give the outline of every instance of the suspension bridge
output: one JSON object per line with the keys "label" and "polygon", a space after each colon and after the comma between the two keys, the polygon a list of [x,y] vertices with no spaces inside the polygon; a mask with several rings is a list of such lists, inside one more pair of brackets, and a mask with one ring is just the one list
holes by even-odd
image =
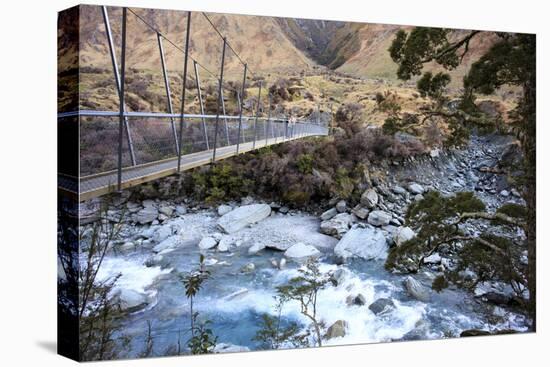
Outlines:
{"label": "suspension bridge", "polygon": [[[63,159],[76,159],[59,156],[58,187],[60,192],[84,201],[197,167],[214,163],[220,160],[265,147],[307,137],[328,135],[328,121],[323,121],[320,106],[308,117],[299,119],[280,112],[276,116],[271,94],[267,94],[267,102],[262,100],[263,81],[257,77],[257,94],[249,111],[245,113],[245,96],[253,74],[248,64],[235,50],[207,14],[187,12],[185,39],[183,47],[166,37],[162,32],[132,9],[122,7],[120,45],[117,53],[108,7],[98,7],[101,11],[105,38],[109,51],[119,107],[116,111],[84,110],[58,112],[58,138],[78,139],[78,147],[64,151],[77,155],[78,162],[71,165],[64,164]],[[156,35],[166,103],[166,112],[129,111],[126,87],[127,59],[127,23],[130,14]],[[204,17],[220,39],[221,51],[219,70],[215,73],[189,54],[192,20],[195,16]],[[180,114],[175,112],[166,61],[165,42],[182,54],[183,68]],[[200,71],[207,73],[216,82],[215,101],[215,113],[206,113],[204,88],[201,84]],[[229,52],[242,66],[242,81],[239,87],[223,78]],[[186,113],[186,94],[190,84],[196,93],[201,113]],[[225,94],[229,92],[237,99],[237,114],[227,114]],[[261,112],[265,103],[268,116]]]}

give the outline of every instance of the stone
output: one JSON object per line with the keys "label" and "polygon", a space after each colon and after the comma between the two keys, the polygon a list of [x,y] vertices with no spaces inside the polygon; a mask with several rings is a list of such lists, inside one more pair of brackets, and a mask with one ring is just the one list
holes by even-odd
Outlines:
{"label": "stone", "polygon": [[264,244],[260,243],[255,243],[255,244],[248,248],[248,254],[251,255],[255,255],[265,248],[266,247]]}
{"label": "stone", "polygon": [[426,264],[440,264],[442,259],[440,255],[438,253],[434,253],[424,258],[423,261]]}
{"label": "stone", "polygon": [[284,252],[284,256],[290,259],[294,260],[298,262],[303,262],[313,258],[314,259],[320,257],[321,253],[316,247],[299,242],[290,247],[289,249]]}
{"label": "stone", "polygon": [[368,217],[369,211],[367,208],[362,207],[358,205],[352,211],[352,213],[362,220],[364,220]]}
{"label": "stone", "polygon": [[500,195],[504,197],[508,197],[510,195],[509,191],[505,190],[501,190],[503,191],[500,191]]}
{"label": "stone", "polygon": [[[174,248],[182,245],[186,243],[180,235],[172,235],[153,247],[152,251],[158,253],[165,250]],[[186,242],[190,244],[191,241]]]}
{"label": "stone", "polygon": [[412,239],[416,236],[415,232],[409,227],[398,227],[394,235],[394,242],[398,247],[407,241],[408,241]]}
{"label": "stone", "polygon": [[286,264],[286,260],[285,258],[281,258],[281,259],[278,266],[279,270],[281,270],[285,268]]}
{"label": "stone", "polygon": [[418,202],[424,199],[424,196],[422,194],[418,194],[414,196],[414,200],[417,202]]}
{"label": "stone", "polygon": [[431,151],[430,149],[429,155],[430,153],[430,157],[435,158],[439,157],[440,153],[440,150],[438,149],[432,149]]}
{"label": "stone", "polygon": [[344,337],[346,334],[346,329],[348,325],[346,321],[344,320],[338,320],[329,327],[325,336],[326,339],[330,339],[338,337]]}
{"label": "stone", "polygon": [[217,249],[218,252],[228,252],[233,244],[234,242],[234,238],[226,235],[221,238],[218,244]]}
{"label": "stone", "polygon": [[381,226],[388,225],[390,222],[392,218],[391,214],[381,210],[375,210],[370,213],[368,217],[368,223],[374,226]]}
{"label": "stone", "polygon": [[289,208],[287,206],[283,206],[279,209],[279,213],[283,214],[287,214],[289,212]]}
{"label": "stone", "polygon": [[217,244],[218,242],[212,237],[209,236],[207,237],[202,238],[198,245],[201,250],[206,250],[214,248]]}
{"label": "stone", "polygon": [[350,272],[345,268],[338,268],[331,276],[331,281],[335,286],[339,286],[343,284],[344,280],[349,276]]}
{"label": "stone", "polygon": [[378,195],[374,189],[367,189],[362,195],[360,200],[361,204],[370,209],[374,208],[377,205],[379,200]]}
{"label": "stone", "polygon": [[339,238],[348,231],[350,226],[352,222],[352,216],[346,213],[340,213],[335,216],[331,219],[327,221],[323,221],[320,226],[321,233]]}
{"label": "stone", "polygon": [[256,223],[268,217],[271,213],[271,209],[269,205],[265,204],[252,204],[239,207],[224,215],[218,219],[218,225],[224,232],[229,234],[234,233],[251,224]]}
{"label": "stone", "polygon": [[383,231],[375,228],[361,228],[357,227],[352,229],[344,235],[335,247],[334,250],[334,254],[344,259],[355,257],[359,257],[366,260],[379,259],[386,259],[388,248],[385,236]]}
{"label": "stone", "polygon": [[408,293],[414,298],[420,301],[425,302],[429,302],[430,298],[430,294],[427,288],[419,282],[410,276],[409,276],[404,280],[405,287]]}
{"label": "stone", "polygon": [[255,270],[255,266],[254,263],[249,263],[247,264],[241,268],[241,272],[245,272],[245,273],[254,271]]}
{"label": "stone", "polygon": [[219,353],[234,353],[247,352],[251,350],[249,348],[245,346],[241,346],[228,343],[219,343],[213,348],[212,352],[216,354]]}
{"label": "stone", "polygon": [[182,205],[178,205],[175,210],[177,215],[182,215],[187,214],[187,209],[186,207]]}
{"label": "stone", "polygon": [[332,208],[328,210],[321,214],[320,218],[322,221],[326,221],[331,219],[338,214],[336,208]]}
{"label": "stone", "polygon": [[414,183],[409,184],[408,189],[412,194],[423,194],[425,190],[424,189],[420,184],[416,183],[412,182]]}
{"label": "stone", "polygon": [[134,312],[142,309],[146,307],[149,303],[147,294],[130,289],[122,289],[118,291],[117,296],[119,306],[122,311],[130,312]]}
{"label": "stone", "polygon": [[402,187],[397,185],[393,187],[392,190],[395,194],[402,195],[406,195],[407,191]]}
{"label": "stone", "polygon": [[369,305],[369,309],[376,315],[383,314],[395,309],[395,305],[392,299],[388,298],[380,298],[375,301]]}
{"label": "stone", "polygon": [[342,200],[340,200],[336,205],[335,207],[338,213],[342,213],[346,212],[347,208],[347,204],[346,201]]}
{"label": "stone", "polygon": [[143,225],[149,223],[150,223],[157,219],[158,215],[158,211],[155,207],[151,206],[147,206],[142,209],[136,213],[136,221]]}
{"label": "stone", "polygon": [[152,237],[153,241],[157,243],[159,243],[163,241],[169,237],[173,234],[171,226],[167,225],[163,225],[155,231]]}
{"label": "stone", "polygon": [[174,210],[172,207],[168,206],[162,206],[158,209],[159,213],[166,215],[167,217],[171,217],[173,215],[174,211]]}
{"label": "stone", "polygon": [[231,206],[227,205],[221,205],[217,208],[217,212],[219,216],[222,216],[232,211],[233,210]]}
{"label": "stone", "polygon": [[293,245],[293,243],[285,241],[283,242],[277,242],[266,244],[265,247],[272,250],[285,252],[283,251],[285,251]]}
{"label": "stone", "polygon": [[362,306],[366,304],[366,298],[361,294],[357,294],[354,298],[353,295],[350,299],[350,305]]}

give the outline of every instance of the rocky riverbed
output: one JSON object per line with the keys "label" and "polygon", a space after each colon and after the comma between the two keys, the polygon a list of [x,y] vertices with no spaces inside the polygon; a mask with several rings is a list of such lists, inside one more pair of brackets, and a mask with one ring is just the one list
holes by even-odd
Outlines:
{"label": "rocky riverbed", "polygon": [[[275,288],[295,276],[306,259],[319,259],[321,272],[331,272],[334,282],[319,293],[318,314],[326,326],[324,345],[458,337],[464,330],[477,329],[490,331],[506,329],[525,331],[528,326],[526,318],[496,299],[495,294],[505,300],[511,296],[511,289],[503,284],[480,284],[474,293],[451,287],[439,293],[430,290],[431,282],[443,269],[454,265],[453,253],[436,253],[425,259],[426,268],[414,275],[391,274],[383,268],[390,246],[397,246],[416,235],[413,230],[403,226],[407,206],[429,190],[437,190],[446,196],[458,191],[474,191],[491,211],[506,202],[522,203],[520,196],[495,169],[514,157],[509,139],[497,136],[474,137],[467,149],[451,152],[433,151],[427,156],[406,162],[390,162],[371,176],[358,205],[351,207],[346,201],[334,200],[320,213],[292,210],[278,203],[263,202],[249,197],[215,207],[208,207],[182,199],[133,201],[123,197],[116,201],[106,214],[113,222],[124,216],[120,240],[113,242],[99,273],[101,280],[121,274],[112,293],[126,314],[119,336],[131,336],[130,356],[137,355],[145,343],[147,323],[151,322],[156,354],[163,354],[180,340],[183,345],[190,336],[186,333],[190,320],[190,310],[179,275],[196,269],[200,254],[205,255],[205,263],[211,274],[195,301],[195,310],[212,322],[212,328],[218,339],[216,350],[226,352],[258,349],[260,345],[253,338],[259,328],[262,313],[274,314]],[[305,327],[308,323],[296,304],[288,303],[282,311],[283,319],[296,321]],[[80,211],[92,220],[98,204],[90,201]],[[90,235],[90,224],[82,224],[83,239]],[[474,223],[468,230],[475,233],[483,223]],[[521,238],[523,233],[509,234]]]}

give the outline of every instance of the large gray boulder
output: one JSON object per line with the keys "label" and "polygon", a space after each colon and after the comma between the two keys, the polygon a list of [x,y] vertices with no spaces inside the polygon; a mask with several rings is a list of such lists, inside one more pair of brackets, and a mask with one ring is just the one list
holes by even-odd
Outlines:
{"label": "large gray boulder", "polygon": [[322,221],[326,221],[331,219],[338,214],[338,212],[335,207],[330,209],[322,213],[320,217]]}
{"label": "large gray boulder", "polygon": [[366,190],[362,195],[360,200],[362,205],[370,209],[374,208],[378,203],[378,195],[375,190],[371,188],[371,189]]}
{"label": "large gray boulder", "polygon": [[338,320],[327,329],[327,334],[326,332],[325,338],[328,339],[339,337],[344,337],[346,334],[346,329],[348,325],[346,321],[344,320]]}
{"label": "large gray boulder", "polygon": [[136,221],[143,225],[144,224],[150,223],[157,219],[158,215],[159,214],[157,209],[151,205],[151,206],[148,205],[136,213]]}
{"label": "large gray boulder", "polygon": [[389,224],[392,218],[391,214],[381,210],[375,210],[370,213],[368,217],[368,223],[374,226],[384,226]]}
{"label": "large gray boulder", "polygon": [[209,236],[207,237],[202,238],[198,245],[201,250],[206,250],[214,248],[218,243],[215,238]]}
{"label": "large gray boulder", "polygon": [[409,294],[416,299],[423,302],[429,302],[430,298],[430,293],[428,289],[419,282],[410,276],[405,279],[404,284],[406,289]]}
{"label": "large gray boulder", "polygon": [[395,309],[395,305],[392,299],[388,298],[379,298],[371,304],[369,305],[369,309],[376,315],[382,314],[390,311],[393,309]]}
{"label": "large gray boulder", "polygon": [[260,221],[268,217],[271,212],[271,207],[266,204],[252,204],[239,207],[224,215],[217,222],[219,227],[225,232],[229,234],[234,233],[249,225]]}
{"label": "large gray boulder", "polygon": [[295,244],[288,249],[284,252],[284,256],[295,261],[300,262],[304,262],[310,259],[314,259],[318,258],[322,253],[314,246],[305,244],[300,242]]}
{"label": "large gray boulder", "polygon": [[163,225],[158,228],[154,233],[152,237],[153,241],[157,243],[159,243],[163,241],[172,235],[173,233],[172,227],[169,225]]}
{"label": "large gray boulder", "polygon": [[340,239],[342,235],[348,231],[353,219],[351,215],[347,213],[340,213],[331,219],[327,221],[323,221],[320,226],[321,233],[328,235],[334,236]]}
{"label": "large gray boulder", "polygon": [[403,227],[403,226],[396,229],[394,236],[394,243],[398,246],[402,245],[405,242],[410,240],[416,236],[415,232],[409,227]]}
{"label": "large gray boulder", "polygon": [[339,214],[340,213],[346,212],[347,208],[347,204],[345,200],[340,200],[336,205],[335,207]]}
{"label": "large gray boulder", "polygon": [[199,240],[191,239],[185,239],[179,235],[172,235],[153,247],[153,252],[158,253],[165,250],[174,248],[186,245],[196,244]]}
{"label": "large gray boulder", "polygon": [[386,259],[388,248],[386,239],[382,230],[371,228],[353,228],[345,234],[335,247],[334,254],[344,259],[352,257],[359,257],[367,260],[376,259]]}
{"label": "large gray boulder", "polygon": [[142,309],[146,307],[149,303],[149,299],[147,294],[130,289],[121,289],[116,296],[117,297],[120,310],[128,312],[134,312]]}

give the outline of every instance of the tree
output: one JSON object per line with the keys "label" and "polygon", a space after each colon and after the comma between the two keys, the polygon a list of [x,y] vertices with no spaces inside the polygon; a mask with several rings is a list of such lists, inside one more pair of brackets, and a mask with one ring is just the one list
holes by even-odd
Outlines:
{"label": "tree", "polygon": [[[479,115],[474,103],[476,94],[490,94],[505,84],[522,87],[522,96],[517,107],[510,115],[514,119],[513,130],[521,142],[524,162],[523,196],[527,204],[527,217],[525,223],[525,230],[528,254],[527,280],[530,298],[529,307],[533,321],[532,329],[536,331],[536,157],[536,36],[531,34],[496,33],[498,39],[488,51],[476,62],[471,67],[463,82],[465,90],[461,104],[456,112],[447,118],[454,118],[463,124],[476,120]],[[451,40],[451,29],[417,27],[408,33],[402,30],[398,32],[389,50],[391,58],[398,64],[397,76],[404,81],[420,75],[425,64],[434,62],[449,70],[457,67],[468,52],[471,40],[480,34],[480,31],[471,31],[455,40]],[[446,112],[442,111],[436,113],[446,116]]]}
{"label": "tree", "polygon": [[[120,327],[118,320],[122,313],[112,296],[112,291],[121,274],[105,279],[98,279],[98,274],[111,243],[119,239],[124,213],[121,214],[116,223],[112,223],[105,215],[108,204],[105,204],[100,213],[100,218],[93,223],[89,232],[81,231],[79,237],[87,258],[80,262],[80,268],[78,285],[79,289],[79,303],[78,307],[80,342],[79,351],[82,360],[98,360],[111,359],[118,356],[117,345],[113,335]],[[122,344],[129,342],[122,337]]]}
{"label": "tree", "polygon": [[[387,269],[400,272],[417,272],[423,264],[425,258],[441,250],[444,245],[456,247],[458,260],[456,267],[446,268],[444,276],[436,277],[432,286],[435,290],[440,291],[452,282],[463,287],[472,288],[481,281],[496,280],[506,282],[513,288],[519,301],[523,300],[527,282],[525,265],[521,261],[521,254],[525,249],[525,244],[514,242],[506,233],[514,232],[525,225],[526,208],[516,204],[505,204],[493,213],[488,213],[483,202],[470,192],[462,192],[450,197],[444,197],[436,191],[426,193],[424,199],[411,205],[407,211],[406,224],[416,230],[417,236],[390,251],[386,264]],[[488,221],[493,224],[493,228],[476,227],[480,232],[465,230],[465,224],[475,225],[475,221]],[[477,275],[471,278],[466,271],[472,271]]]}
{"label": "tree", "polygon": [[286,299],[280,296],[275,296],[276,302],[275,308],[276,316],[272,316],[266,313],[262,315],[262,327],[257,331],[253,340],[261,342],[263,347],[267,349],[278,349],[288,343],[294,347],[302,347],[307,346],[307,338],[310,334],[301,332],[299,324],[293,321],[285,324],[282,319],[282,312]]}
{"label": "tree", "polygon": [[180,277],[185,289],[185,294],[190,303],[190,312],[191,316],[190,321],[190,327],[191,337],[188,342],[188,346],[190,349],[192,354],[200,354],[209,353],[216,343],[217,338],[209,327],[210,321],[206,320],[202,322],[198,322],[199,313],[194,311],[194,299],[200,290],[205,280],[210,276],[210,272],[205,269],[204,256],[200,254],[199,265],[198,269]]}
{"label": "tree", "polygon": [[319,291],[323,289],[330,282],[330,278],[329,274],[322,273],[315,261],[307,261],[304,267],[298,270],[300,275],[291,279],[286,285],[277,287],[278,295],[282,302],[294,301],[299,302],[301,314],[308,318],[311,322],[315,337],[315,344],[320,347],[322,344],[322,339],[321,332],[323,325],[317,314],[317,299]]}

